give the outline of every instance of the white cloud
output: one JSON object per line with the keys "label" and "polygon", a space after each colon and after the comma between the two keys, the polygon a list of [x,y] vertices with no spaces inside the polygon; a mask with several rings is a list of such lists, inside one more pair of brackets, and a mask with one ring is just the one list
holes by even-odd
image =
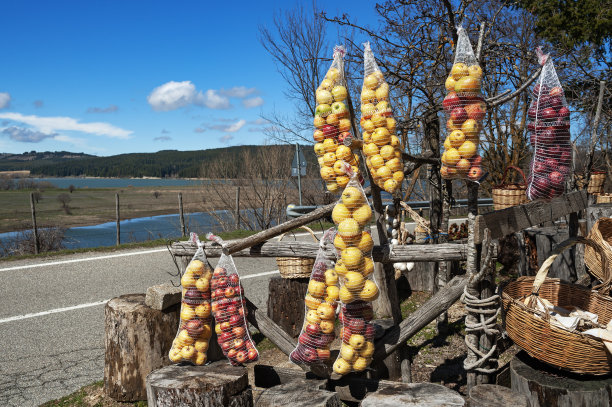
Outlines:
{"label": "white cloud", "polygon": [[257,125],[261,125],[265,124],[270,123],[267,119],[261,118],[259,118],[253,121],[249,122],[249,124]]}
{"label": "white cloud", "polygon": [[6,108],[9,106],[11,98],[10,94],[5,92],[0,92],[0,109]]}
{"label": "white cloud", "polygon": [[52,133],[58,131],[75,131],[114,138],[128,139],[133,132],[112,125],[108,123],[100,122],[81,123],[76,119],[68,117],[42,117],[34,115],[25,116],[19,113],[0,113],[0,118],[8,119],[14,121],[30,125],[36,128],[43,133]]}
{"label": "white cloud", "polygon": [[257,90],[256,88],[247,88],[243,86],[239,86],[237,87],[233,87],[229,89],[222,89],[218,92],[222,95],[229,97],[242,99],[258,91]]}
{"label": "white cloud", "polygon": [[155,111],[167,111],[174,110],[186,106],[194,101],[197,96],[195,86],[189,81],[178,82],[170,81],[154,89],[146,99]]}
{"label": "white cloud", "polygon": [[206,129],[199,127],[198,127],[194,129],[194,132],[197,133],[202,133],[206,132]]}
{"label": "white cloud", "polygon": [[216,90],[208,89],[203,95],[200,91],[195,100],[195,104],[203,105],[209,108],[214,109],[226,109],[231,107],[229,100],[226,96],[222,96]]}
{"label": "white cloud", "polygon": [[55,133],[46,133],[38,131],[33,130],[28,128],[24,128],[13,126],[12,127],[6,128],[2,130],[2,134],[4,134],[14,141],[32,143],[37,143],[47,138],[53,138],[58,135]]}
{"label": "white cloud", "polygon": [[254,98],[244,99],[242,102],[243,106],[247,108],[252,108],[260,106],[264,104],[264,102],[263,98],[259,97],[252,97]]}
{"label": "white cloud", "polygon": [[118,106],[114,105],[115,104],[110,104],[109,106],[105,108],[95,107],[91,107],[87,109],[87,113],[110,113],[118,111]]}
{"label": "white cloud", "polygon": [[227,133],[233,133],[238,131],[247,124],[246,120],[242,119],[234,123],[227,125],[213,125],[209,126],[210,129],[217,130]]}
{"label": "white cloud", "polygon": [[234,136],[230,134],[227,134],[219,138],[219,142],[220,141],[224,143],[228,143],[231,139],[232,140]]}
{"label": "white cloud", "polygon": [[152,140],[157,141],[168,141],[172,140],[172,137],[166,136],[158,136],[160,137],[156,137]]}

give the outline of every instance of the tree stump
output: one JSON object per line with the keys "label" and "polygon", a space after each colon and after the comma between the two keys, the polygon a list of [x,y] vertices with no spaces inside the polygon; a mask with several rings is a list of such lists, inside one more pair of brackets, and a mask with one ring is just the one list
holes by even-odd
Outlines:
{"label": "tree stump", "polygon": [[524,395],[517,393],[506,387],[490,384],[483,384],[472,387],[469,393],[469,407],[530,407],[528,400]]}
{"label": "tree stump", "polygon": [[287,279],[279,277],[269,279],[269,294],[267,304],[267,313],[269,317],[287,333],[295,338],[300,334],[304,317],[304,300],[307,290],[309,278]]}
{"label": "tree stump", "polygon": [[146,377],[147,402],[149,407],[201,406],[214,407],[253,407],[252,393],[248,383],[248,376],[247,369],[243,367],[235,367],[222,360],[205,366],[179,365],[170,365],[152,372]]}
{"label": "tree stump", "polygon": [[303,407],[341,407],[342,403],[336,393],[315,388],[306,380],[295,380],[287,383],[269,388],[262,392],[256,401],[257,407],[276,407],[280,406]]}
{"label": "tree stump", "polygon": [[556,406],[560,407],[581,406],[612,406],[612,377],[608,376],[602,377],[571,374],[551,367],[531,357],[525,352],[520,352],[510,363],[512,390],[526,396],[532,407],[539,407]]}
{"label": "tree stump", "polygon": [[407,383],[386,387],[373,393],[368,394],[361,403],[361,407],[408,407],[412,406],[433,407],[465,406],[465,400],[458,393],[439,384],[427,383]]}
{"label": "tree stump", "polygon": [[179,322],[179,304],[162,311],[154,310],[145,305],[145,294],[128,294],[110,300],[105,307],[105,352],[104,387],[106,395],[118,401],[131,401],[146,400],[145,378],[151,371],[170,364],[168,353],[176,333]]}

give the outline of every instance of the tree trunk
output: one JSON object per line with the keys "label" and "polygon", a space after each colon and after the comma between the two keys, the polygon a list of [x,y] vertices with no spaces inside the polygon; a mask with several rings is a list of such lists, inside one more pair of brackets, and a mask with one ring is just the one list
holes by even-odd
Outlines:
{"label": "tree trunk", "polygon": [[179,303],[163,311],[154,310],[145,305],[145,294],[128,294],[110,300],[105,307],[105,349],[104,386],[106,395],[118,401],[134,401],[146,399],[145,378],[152,371],[169,364],[168,353],[176,333],[179,322]]}
{"label": "tree trunk", "polygon": [[251,390],[248,385],[248,378],[247,369],[242,367],[233,367],[223,360],[206,366],[172,365],[157,370],[149,374],[146,381],[148,407],[196,406],[219,407],[229,406],[234,407],[253,407],[253,402]]}
{"label": "tree trunk", "polygon": [[530,407],[528,400],[524,395],[517,393],[506,387],[490,384],[481,384],[473,387],[470,391],[468,401],[470,407]]}
{"label": "tree trunk", "polygon": [[410,384],[399,384],[395,386],[390,386],[369,394],[365,397],[361,403],[361,407],[394,407],[425,406],[429,407],[444,406],[465,406],[465,400],[458,393],[439,384],[427,383],[412,383]]}
{"label": "tree trunk", "polygon": [[612,405],[612,378],[608,377],[600,378],[593,376],[579,375],[562,372],[532,358],[524,352],[520,352],[510,363],[512,390],[526,396],[532,407],[556,406],[560,407],[581,406],[607,406]]}
{"label": "tree trunk", "polygon": [[256,401],[257,407],[276,407],[280,406],[303,407],[341,407],[342,403],[336,393],[315,388],[306,380],[296,380],[285,384],[269,388],[262,392]]}
{"label": "tree trunk", "polygon": [[308,278],[290,279],[276,277],[269,280],[269,294],[267,302],[267,309],[268,317],[271,319],[293,338],[298,337],[301,331],[305,313],[304,304],[304,299],[307,291],[309,280]]}

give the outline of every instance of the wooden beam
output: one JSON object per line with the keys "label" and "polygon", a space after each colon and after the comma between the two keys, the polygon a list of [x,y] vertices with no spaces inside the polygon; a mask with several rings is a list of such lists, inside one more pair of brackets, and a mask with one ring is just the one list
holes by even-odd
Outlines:
{"label": "wooden beam", "polygon": [[456,276],[445,286],[398,325],[394,326],[385,333],[380,339],[375,342],[375,352],[373,356],[374,360],[381,360],[385,358],[432,321],[436,319],[439,314],[446,310],[459,299],[467,283],[467,277],[463,276]]}
{"label": "wooden beam", "polygon": [[[375,245],[372,254],[375,262],[389,263],[402,262],[429,262],[463,260],[467,259],[467,245],[460,243],[445,243],[433,245],[406,245],[394,246],[390,251],[388,246]],[[316,258],[320,246],[316,243],[297,241],[268,241],[232,254],[236,257],[293,257]],[[197,247],[195,243],[182,241],[172,243],[171,249],[172,255],[191,258],[195,254]],[[208,257],[220,257],[222,251],[221,246],[208,241],[203,248]],[[334,249],[330,246],[325,248],[329,257],[335,259]]]}
{"label": "wooden beam", "polygon": [[537,201],[492,212],[478,216],[476,220],[475,231],[475,244],[481,244],[484,234],[484,229],[488,228],[491,232],[492,239],[497,239],[533,226],[546,222],[553,221],[569,214],[583,210],[587,207],[587,192],[583,190],[568,193],[568,194],[555,198],[548,202]]}

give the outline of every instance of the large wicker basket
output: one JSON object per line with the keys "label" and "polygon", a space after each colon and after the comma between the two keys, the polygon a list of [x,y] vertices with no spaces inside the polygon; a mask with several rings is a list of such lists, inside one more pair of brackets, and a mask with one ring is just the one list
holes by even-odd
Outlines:
{"label": "large wicker basket", "polygon": [[[276,260],[281,277],[289,279],[304,278],[309,278],[314,264],[315,258],[287,257],[277,257]],[[315,242],[319,241],[312,230],[306,226],[302,226],[301,228],[307,231],[311,235]],[[282,240],[286,233],[282,233],[278,238],[279,241]]]}
{"label": "large wicker basket", "polygon": [[598,194],[597,197],[596,202],[597,204],[604,203],[612,203],[612,193],[604,194],[606,193],[602,194]]}
{"label": "large wicker basket", "polygon": [[612,318],[612,298],[603,294],[609,290],[610,284],[609,277],[599,288],[599,292],[583,287],[563,282],[558,279],[545,278],[555,258],[565,249],[579,242],[598,247],[596,243],[584,238],[573,238],[560,244],[542,266],[535,277],[522,277],[506,285],[502,291],[503,314],[505,329],[515,344],[537,359],[561,369],[579,374],[604,375],[612,372],[612,357],[606,349],[602,340],[576,331],[565,330],[550,324],[548,314],[537,310],[536,301],[543,298],[560,307],[569,308],[576,307],[597,314],[599,324],[606,325]]}
{"label": "large wicker basket", "polygon": [[[523,204],[528,202],[526,194],[527,184],[525,176],[523,172],[520,168],[513,166],[508,166],[503,173],[501,184],[494,186],[492,190],[492,196],[495,210],[499,210],[518,205]],[[523,182],[521,183],[507,183],[506,180],[510,168],[516,171],[522,176]]]}
{"label": "large wicker basket", "polygon": [[[591,229],[587,238],[592,240],[600,246],[606,256],[608,265],[612,265],[612,218],[600,218]],[[584,254],[585,264],[588,266],[590,273],[601,281],[605,281],[611,270],[605,270],[602,260],[600,251],[595,250],[588,245],[585,249]]]}
{"label": "large wicker basket", "polygon": [[591,194],[599,194],[603,193],[604,184],[606,177],[606,173],[602,171],[592,172],[590,177],[587,189],[587,192]]}

